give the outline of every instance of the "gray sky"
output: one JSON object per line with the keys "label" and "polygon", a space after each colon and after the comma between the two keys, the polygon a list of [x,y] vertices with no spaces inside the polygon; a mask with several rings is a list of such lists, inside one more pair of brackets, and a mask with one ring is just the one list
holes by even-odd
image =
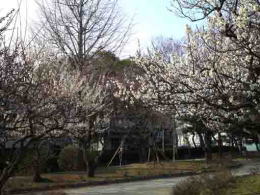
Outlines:
{"label": "gray sky", "polygon": [[[129,42],[125,48],[122,55],[127,58],[130,55],[134,55],[138,47],[138,40],[140,41],[141,47],[145,48],[149,45],[150,41],[153,37],[159,36],[163,36],[170,37],[174,39],[179,39],[183,37],[185,29],[185,25],[190,23],[188,20],[179,18],[173,13],[167,10],[170,4],[170,0],[120,0],[120,4],[123,9],[123,12],[127,14],[129,18],[134,16],[134,21],[135,25],[133,30],[133,34]],[[26,25],[26,20],[29,23],[37,18],[37,7],[35,2],[36,0],[22,0],[21,13],[22,20],[21,21],[22,25]],[[12,8],[17,8],[17,5],[20,0],[0,0],[0,14],[5,13]]]}

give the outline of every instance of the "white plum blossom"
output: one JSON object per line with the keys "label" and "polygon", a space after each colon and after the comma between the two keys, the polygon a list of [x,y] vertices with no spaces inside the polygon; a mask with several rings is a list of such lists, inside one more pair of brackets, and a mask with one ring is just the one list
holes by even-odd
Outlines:
{"label": "white plum blossom", "polygon": [[[235,10],[231,10],[231,5],[222,1],[208,1],[204,0],[190,1],[178,0],[181,6],[185,6],[190,12],[192,7],[198,12],[193,17],[202,15],[207,21],[203,28],[192,30],[188,25],[186,28],[186,39],[182,46],[184,54],[178,56],[175,52],[170,63],[164,59],[160,54],[146,55],[137,58],[135,62],[144,72],[142,76],[138,78],[139,83],[143,86],[139,88],[138,97],[151,104],[168,109],[174,109],[181,116],[186,114],[200,116],[208,127],[222,129],[228,126],[223,123],[229,123],[235,125],[247,120],[249,116],[253,114],[257,118],[255,114],[260,109],[255,106],[260,104],[260,87],[259,83],[260,79],[260,22],[260,4],[252,0],[240,0]],[[190,18],[193,15],[184,10],[180,10],[183,15]],[[256,121],[251,121],[253,125],[260,122]],[[212,8],[212,14],[206,12]],[[199,13],[198,10],[207,7]]]}

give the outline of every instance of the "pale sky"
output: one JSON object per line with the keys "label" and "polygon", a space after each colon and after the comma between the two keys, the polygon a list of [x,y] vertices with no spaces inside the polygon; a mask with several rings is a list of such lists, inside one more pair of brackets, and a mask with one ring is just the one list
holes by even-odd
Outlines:
{"label": "pale sky", "polygon": [[[192,24],[186,19],[180,18],[173,13],[166,9],[170,6],[170,0],[119,0],[120,4],[123,9],[123,13],[124,13],[130,18],[134,16],[134,24],[133,34],[129,42],[124,49],[122,55],[126,57],[130,55],[134,55],[138,47],[138,41],[139,39],[142,49],[148,46],[152,38],[160,36],[170,37],[174,39],[180,39],[184,36],[185,28],[185,24]],[[22,23],[26,24],[25,19],[26,17],[29,24],[32,20],[37,18],[37,7],[35,2],[36,0],[22,0],[21,14],[24,19]],[[13,8],[17,8],[17,3],[21,0],[0,0],[0,14],[6,13],[9,9]]]}
{"label": "pale sky", "polygon": [[167,9],[170,5],[170,0],[121,0],[123,7],[128,15],[134,15],[135,21],[135,29],[134,27],[135,36],[133,36],[130,42],[130,50],[135,51],[137,47],[138,40],[140,40],[141,46],[145,47],[149,44],[152,38],[159,36],[170,37],[174,39],[180,39],[184,36],[185,32],[185,25],[191,22],[187,21],[189,20],[179,18],[175,14],[171,12]]}

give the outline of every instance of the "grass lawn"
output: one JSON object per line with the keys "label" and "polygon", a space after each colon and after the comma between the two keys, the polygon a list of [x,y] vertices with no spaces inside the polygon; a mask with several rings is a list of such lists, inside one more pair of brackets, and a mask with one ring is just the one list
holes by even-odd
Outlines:
{"label": "grass lawn", "polygon": [[234,181],[234,182],[231,183],[229,187],[223,190],[223,194],[230,195],[228,194],[241,195],[251,195],[260,194],[260,175],[249,175],[251,176],[236,177]]}
{"label": "grass lawn", "polygon": [[96,172],[96,177],[92,178],[87,177],[86,172],[63,172],[47,174],[41,174],[45,181],[38,183],[32,183],[32,177],[28,176],[18,176],[11,178],[6,186],[6,190],[17,191],[27,189],[49,189],[54,187],[61,188],[74,184],[83,183],[87,185],[93,185],[103,183],[111,183],[125,179],[129,179],[129,180],[142,177],[167,176],[178,174],[186,172],[198,173],[208,171],[213,171],[217,166],[216,164],[212,164],[208,165],[203,161],[177,161],[174,163],[170,162],[152,163],[140,163],[132,164],[120,167],[104,167],[98,168]]}
{"label": "grass lawn", "polygon": [[174,163],[170,162],[152,163],[142,163],[132,164],[120,167],[102,167],[97,169],[95,178],[88,178],[85,172],[63,172],[48,174],[41,174],[45,181],[38,183],[32,183],[32,177],[28,176],[17,176],[10,179],[6,187],[6,189],[10,190],[27,189],[31,188],[34,189],[47,187],[51,187],[59,185],[63,185],[77,183],[87,182],[91,183],[98,182],[111,182],[116,181],[122,179],[129,179],[144,176],[148,177],[153,176],[158,176],[176,174],[184,172],[197,172],[205,170],[205,163],[202,161],[178,161]]}

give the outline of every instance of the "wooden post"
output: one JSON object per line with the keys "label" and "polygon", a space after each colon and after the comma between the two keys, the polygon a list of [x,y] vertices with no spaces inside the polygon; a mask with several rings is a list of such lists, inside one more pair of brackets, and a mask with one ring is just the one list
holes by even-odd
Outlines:
{"label": "wooden post", "polygon": [[151,147],[149,146],[148,154],[148,158],[147,161],[150,162],[151,151]]}

